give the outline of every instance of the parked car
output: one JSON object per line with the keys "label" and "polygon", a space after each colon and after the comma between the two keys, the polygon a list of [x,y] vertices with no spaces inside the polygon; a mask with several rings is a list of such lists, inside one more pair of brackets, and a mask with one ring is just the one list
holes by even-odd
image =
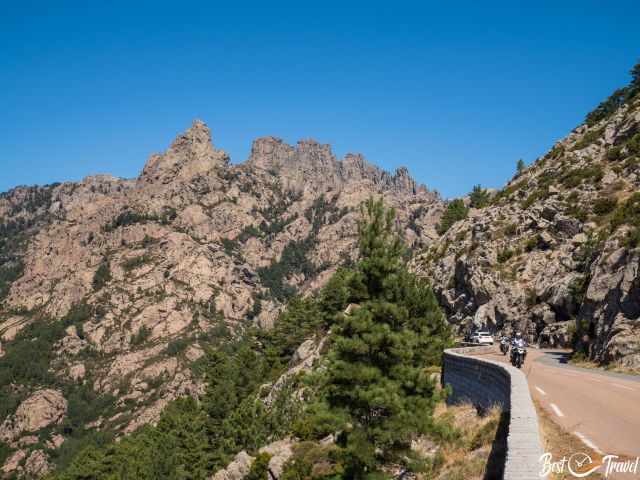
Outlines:
{"label": "parked car", "polygon": [[474,333],[471,338],[471,342],[474,343],[488,345],[493,345],[494,341],[494,339],[492,335],[488,332],[484,331],[480,331]]}

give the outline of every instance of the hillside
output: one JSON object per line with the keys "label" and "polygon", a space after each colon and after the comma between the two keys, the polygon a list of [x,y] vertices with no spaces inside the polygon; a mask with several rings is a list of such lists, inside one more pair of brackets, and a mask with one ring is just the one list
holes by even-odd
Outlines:
{"label": "hillside", "polygon": [[[418,466],[436,476],[456,467],[442,454],[452,448],[458,456],[475,455],[475,475],[482,473],[500,413],[483,420],[468,412],[441,413],[443,394],[435,387],[440,352],[451,340],[440,307],[458,335],[483,327],[499,333],[522,330],[532,343],[575,347],[577,356],[629,370],[640,370],[640,67],[634,68],[632,82],[606,100],[582,124],[531,165],[518,164],[518,174],[496,193],[477,188],[467,197],[447,202],[414,181],[404,167],[389,174],[354,153],[337,160],[329,146],[308,139],[291,146],[274,137],[257,139],[246,162],[234,166],[226,153],[214,146],[208,126],[197,120],[161,154],[151,155],[136,179],[100,175],[55,185],[16,188],[0,196],[0,461],[5,477],[41,476],[57,467],[59,479],[78,479],[100,470],[99,478],[209,478],[214,471],[216,480],[266,477],[266,463],[294,478],[337,475],[352,478],[344,469],[380,468],[387,475]],[[364,417],[351,410],[368,401],[343,386],[371,380],[368,362],[376,363],[375,395],[384,397],[398,424],[381,422],[378,444],[371,451],[348,447],[354,421],[366,424],[386,410],[368,405]],[[397,212],[370,230],[363,227],[363,201],[377,197]],[[423,444],[422,452],[407,465],[407,447]],[[461,429],[457,415],[467,416],[479,431]],[[400,373],[410,388],[395,390]],[[365,354],[375,341],[377,355]],[[390,441],[391,430],[402,436]]]}
{"label": "hillside", "polygon": [[329,146],[307,139],[292,147],[273,137],[255,140],[248,161],[232,166],[226,153],[213,146],[209,129],[198,120],[185,133],[178,136],[164,154],[151,155],[138,178],[125,180],[101,174],[79,182],[39,187],[19,187],[0,196],[0,357],[0,438],[11,452],[56,438],[58,443],[88,426],[103,432],[127,433],[157,419],[170,400],[203,392],[203,379],[194,374],[194,367],[203,357],[205,346],[228,330],[232,336],[253,326],[271,328],[288,300],[321,288],[339,265],[354,263],[360,203],[374,194],[397,208],[398,222],[409,245],[425,245],[438,236],[434,229],[444,205],[437,195],[416,184],[404,168],[391,175],[368,163],[361,155],[347,155],[342,161],[335,158]]}
{"label": "hillside", "polygon": [[415,269],[431,280],[441,303],[460,331],[481,327],[500,332],[523,331],[530,341],[546,345],[575,346],[580,353],[597,362],[632,369],[640,367],[640,203],[640,65],[633,68],[631,85],[617,91],[587,116],[586,122],[554,145],[548,153],[520,172],[501,190],[493,195],[477,195],[475,207],[463,212],[441,238],[415,259]]}

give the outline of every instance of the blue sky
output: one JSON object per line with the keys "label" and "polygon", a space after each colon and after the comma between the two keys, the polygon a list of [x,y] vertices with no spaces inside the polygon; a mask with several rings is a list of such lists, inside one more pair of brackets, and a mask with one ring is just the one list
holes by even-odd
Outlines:
{"label": "blue sky", "polygon": [[449,197],[467,193],[475,183],[498,188],[512,175],[518,157],[530,162],[582,121],[586,113],[616,88],[629,82],[628,70],[640,59],[640,2],[623,0],[615,3],[585,0],[520,2],[200,2],[5,2],[0,23],[0,192],[17,185],[80,179],[89,174],[108,173],[125,177],[136,176],[151,153],[161,151],[196,118],[204,119],[213,131],[215,145],[228,151],[234,163],[246,160],[253,138],[272,134],[292,143],[306,137],[332,144],[339,157],[350,151],[363,153],[369,160],[390,170],[405,164],[417,180]]}

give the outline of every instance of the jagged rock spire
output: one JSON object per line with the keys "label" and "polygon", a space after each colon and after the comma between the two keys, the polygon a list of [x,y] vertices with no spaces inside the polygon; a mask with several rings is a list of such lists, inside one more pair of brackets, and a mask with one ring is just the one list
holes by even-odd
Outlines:
{"label": "jagged rock spire", "polygon": [[311,185],[321,185],[333,187],[340,187],[351,182],[369,181],[384,190],[393,190],[411,193],[419,191],[415,181],[404,167],[399,168],[393,175],[368,162],[362,155],[349,153],[341,161],[336,158],[329,145],[320,143],[312,139],[300,140],[295,147],[285,143],[279,138],[269,136],[256,139],[253,143],[250,156],[246,163],[250,167],[271,171],[280,175],[288,181],[290,186],[302,189]]}
{"label": "jagged rock spire", "polygon": [[162,183],[167,183],[175,179],[185,180],[214,169],[227,166],[229,159],[228,155],[222,150],[215,149],[212,142],[211,132],[205,123],[200,120],[194,120],[192,126],[183,133],[177,136],[167,151],[163,154],[155,154],[151,156],[145,165],[139,179],[143,181],[152,183],[158,181]]}

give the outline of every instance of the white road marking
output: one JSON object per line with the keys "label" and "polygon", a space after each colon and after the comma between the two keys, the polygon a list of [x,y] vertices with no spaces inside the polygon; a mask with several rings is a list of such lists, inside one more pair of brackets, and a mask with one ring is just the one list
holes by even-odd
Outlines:
{"label": "white road marking", "polygon": [[546,392],[539,387],[537,386],[535,386],[536,389],[540,394],[545,395],[546,395]]}
{"label": "white road marking", "polygon": [[564,415],[560,409],[559,410],[558,406],[553,403],[550,404],[550,405],[554,412],[558,417],[564,417]]}
{"label": "white road marking", "polygon": [[604,383],[605,381],[605,380],[597,378],[591,377],[587,377],[589,381],[600,383]]}
{"label": "white road marking", "polygon": [[629,390],[634,391],[634,389],[630,387],[623,385],[615,383],[611,383],[611,385],[621,388]]}
{"label": "white road marking", "polygon": [[587,446],[593,450],[603,456],[603,452],[587,437],[581,433],[575,430],[574,434]]}

